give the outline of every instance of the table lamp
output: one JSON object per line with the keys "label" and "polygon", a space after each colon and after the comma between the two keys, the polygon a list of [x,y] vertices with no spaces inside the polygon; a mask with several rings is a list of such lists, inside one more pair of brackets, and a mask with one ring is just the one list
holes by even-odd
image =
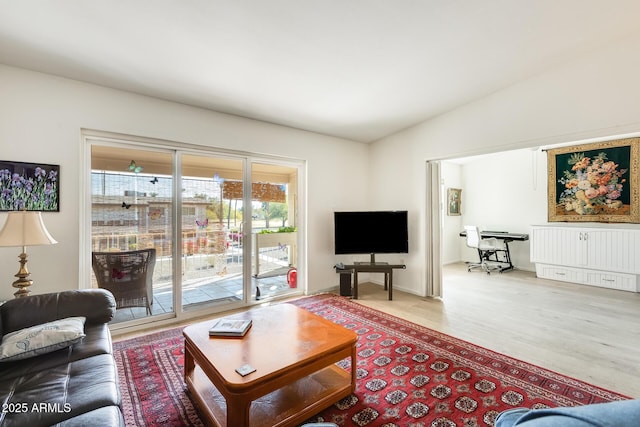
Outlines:
{"label": "table lamp", "polygon": [[48,232],[41,217],[41,213],[36,211],[13,211],[8,213],[7,219],[0,233],[0,246],[11,247],[17,247],[22,246],[22,252],[19,256],[20,267],[19,272],[15,275],[18,279],[11,285],[19,290],[13,294],[16,298],[28,296],[31,290],[27,289],[33,282],[28,276],[26,246],[56,244],[57,242]]}

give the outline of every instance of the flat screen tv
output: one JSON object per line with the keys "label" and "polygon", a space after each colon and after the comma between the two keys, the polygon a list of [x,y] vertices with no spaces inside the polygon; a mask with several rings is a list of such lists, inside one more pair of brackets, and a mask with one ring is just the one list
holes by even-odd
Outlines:
{"label": "flat screen tv", "polygon": [[334,212],[334,222],[335,254],[371,254],[371,262],[375,262],[375,254],[408,253],[408,216],[407,211],[353,211],[351,212]]}

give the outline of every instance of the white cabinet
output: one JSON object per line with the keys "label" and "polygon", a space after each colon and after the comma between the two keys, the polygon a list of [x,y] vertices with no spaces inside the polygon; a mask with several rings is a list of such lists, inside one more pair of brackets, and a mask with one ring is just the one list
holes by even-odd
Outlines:
{"label": "white cabinet", "polygon": [[536,273],[538,277],[637,292],[639,291],[640,259],[640,229],[630,228],[598,228],[562,226],[533,226],[531,234],[531,262],[536,264]]}
{"label": "white cabinet", "polygon": [[585,235],[587,239],[586,243],[588,247],[587,260],[587,267],[596,269],[640,274],[640,230],[625,229],[617,229],[615,230],[600,230],[588,231]]}
{"label": "white cabinet", "polygon": [[637,292],[638,290],[637,281],[637,277],[636,275],[621,273],[615,273],[600,271],[586,270],[584,273],[584,283],[590,285],[604,287],[621,290]]}

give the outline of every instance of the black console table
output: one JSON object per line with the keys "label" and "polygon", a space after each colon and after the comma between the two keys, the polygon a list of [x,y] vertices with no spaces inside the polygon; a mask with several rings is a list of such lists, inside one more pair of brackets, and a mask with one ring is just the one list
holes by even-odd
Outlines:
{"label": "black console table", "polygon": [[384,273],[385,277],[384,282],[384,289],[388,291],[388,299],[392,301],[393,269],[405,269],[407,266],[400,264],[390,264],[383,262],[355,262],[354,264],[344,265],[336,265],[336,272],[341,274],[341,295],[343,295],[342,289],[343,277],[342,275],[349,276],[349,283],[351,274],[353,274],[353,291],[351,295],[353,299],[358,299],[358,273],[365,272]]}

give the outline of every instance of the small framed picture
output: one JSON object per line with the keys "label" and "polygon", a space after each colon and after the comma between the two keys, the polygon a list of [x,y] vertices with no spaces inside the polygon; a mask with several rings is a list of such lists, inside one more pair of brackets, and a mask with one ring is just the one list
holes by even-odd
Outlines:
{"label": "small framed picture", "polygon": [[59,165],[5,161],[0,161],[0,211],[13,211],[17,210],[38,211],[50,211],[59,212],[59,177],[60,169]]}
{"label": "small framed picture", "polygon": [[461,195],[462,189],[450,188],[447,191],[447,215],[452,216],[457,216],[461,215]]}

